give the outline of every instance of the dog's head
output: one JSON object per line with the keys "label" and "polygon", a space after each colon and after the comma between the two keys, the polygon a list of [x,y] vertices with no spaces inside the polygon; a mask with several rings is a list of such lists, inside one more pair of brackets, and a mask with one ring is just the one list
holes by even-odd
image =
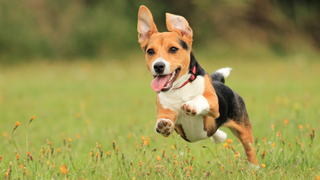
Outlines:
{"label": "dog's head", "polygon": [[191,76],[189,73],[190,55],[192,48],[192,40],[193,32],[185,18],[181,16],[166,13],[166,25],[169,32],[165,32],[159,33],[155,24],[151,13],[147,7],[141,6],[139,10],[138,19],[138,32],[139,42],[145,54],[145,58],[148,69],[154,77],[154,79],[151,84],[152,88],[156,91],[161,91],[163,92],[171,90],[175,87],[181,86]]}

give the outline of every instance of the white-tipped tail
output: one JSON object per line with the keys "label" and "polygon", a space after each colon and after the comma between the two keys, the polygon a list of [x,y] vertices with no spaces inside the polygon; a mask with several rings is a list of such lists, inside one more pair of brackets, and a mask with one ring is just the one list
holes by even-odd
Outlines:
{"label": "white-tipped tail", "polygon": [[226,78],[230,75],[230,70],[231,72],[232,68],[226,67],[224,68],[219,69],[215,72],[221,73],[225,79]]}

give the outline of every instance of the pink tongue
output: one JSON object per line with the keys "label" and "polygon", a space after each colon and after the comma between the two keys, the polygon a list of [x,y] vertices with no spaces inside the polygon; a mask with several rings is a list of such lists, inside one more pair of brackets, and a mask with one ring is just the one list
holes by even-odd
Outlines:
{"label": "pink tongue", "polygon": [[166,78],[170,75],[162,76],[164,75],[159,75],[151,82],[151,86],[153,90],[159,92],[157,91],[161,91],[166,83],[168,78]]}

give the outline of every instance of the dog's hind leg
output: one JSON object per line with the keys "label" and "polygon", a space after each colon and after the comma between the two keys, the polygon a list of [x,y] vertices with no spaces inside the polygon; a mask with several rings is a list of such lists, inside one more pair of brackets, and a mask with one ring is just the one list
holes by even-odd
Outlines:
{"label": "dog's hind leg", "polygon": [[218,129],[213,135],[212,137],[211,135],[211,141],[217,144],[218,144],[226,140],[227,136],[228,135],[224,132]]}
{"label": "dog's hind leg", "polygon": [[248,119],[247,119],[246,123],[242,124],[237,124],[235,121],[231,120],[224,124],[224,126],[228,127],[232,132],[241,142],[244,148],[246,156],[248,161],[255,165],[258,165],[253,142],[254,143],[251,127],[251,125]]}

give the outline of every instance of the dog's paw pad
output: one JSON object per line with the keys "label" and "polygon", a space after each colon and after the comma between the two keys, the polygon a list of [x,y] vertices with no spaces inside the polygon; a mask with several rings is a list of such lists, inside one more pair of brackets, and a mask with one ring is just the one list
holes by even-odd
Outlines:
{"label": "dog's paw pad", "polygon": [[161,134],[166,137],[170,135],[172,133],[174,126],[173,122],[169,119],[165,119],[163,118],[158,120],[155,128],[156,132]]}
{"label": "dog's paw pad", "polygon": [[191,115],[193,116],[197,114],[197,111],[195,106],[194,105],[193,106],[191,102],[187,102],[183,104],[182,104],[180,108],[182,108],[180,109],[186,112],[186,114]]}

